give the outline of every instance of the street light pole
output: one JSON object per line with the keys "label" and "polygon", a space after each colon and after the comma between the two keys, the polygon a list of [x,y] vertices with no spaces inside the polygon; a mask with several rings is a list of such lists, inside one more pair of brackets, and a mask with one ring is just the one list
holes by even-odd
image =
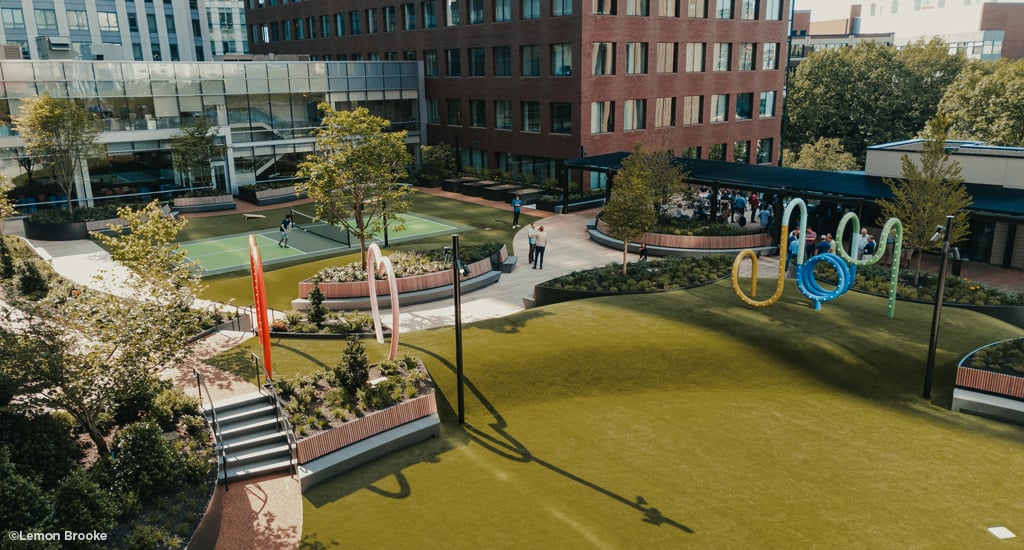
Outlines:
{"label": "street light pole", "polygon": [[[943,242],[938,277],[938,282],[931,329],[931,333],[926,366],[923,394],[924,399],[930,399],[935,365],[935,359],[941,316],[941,310],[943,301],[948,260],[950,249],[950,241],[954,216],[948,214],[944,228],[940,228],[943,234]],[[932,241],[939,236],[938,231]]]}
{"label": "street light pole", "polygon": [[463,362],[462,329],[461,306],[461,278],[463,269],[460,259],[459,234],[452,234],[452,252],[453,256],[452,263],[454,292],[455,324],[456,366],[457,390],[457,403],[458,421],[460,425],[465,424],[464,385]]}

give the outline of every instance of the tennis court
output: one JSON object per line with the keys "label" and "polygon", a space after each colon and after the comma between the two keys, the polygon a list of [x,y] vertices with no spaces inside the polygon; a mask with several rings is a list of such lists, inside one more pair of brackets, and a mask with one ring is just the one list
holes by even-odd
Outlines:
{"label": "tennis court", "polygon": [[[256,231],[257,243],[265,266],[284,263],[296,263],[325,257],[343,255],[358,250],[359,241],[345,230],[308,217],[295,210],[294,215],[295,225],[289,235],[288,247],[278,246],[279,233],[276,229]],[[188,252],[188,258],[199,263],[207,276],[249,268],[248,232],[181,243],[181,247]],[[434,235],[472,229],[466,226],[454,225],[441,219],[410,213],[404,213],[405,227],[402,231],[389,230],[389,243],[396,243]],[[381,238],[371,242],[383,243]]]}

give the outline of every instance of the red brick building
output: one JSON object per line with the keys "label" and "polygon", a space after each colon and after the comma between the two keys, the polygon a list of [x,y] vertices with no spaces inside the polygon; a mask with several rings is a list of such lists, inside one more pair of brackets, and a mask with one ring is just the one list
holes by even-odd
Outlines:
{"label": "red brick building", "polygon": [[319,60],[417,59],[424,63],[426,111],[418,117],[426,122],[429,144],[443,142],[458,146],[461,164],[554,178],[561,160],[631,149],[637,141],[689,157],[755,163],[776,163],[779,155],[783,87],[785,80],[790,0],[399,0],[350,0],[343,3],[320,0],[250,0],[247,15],[253,53],[308,54]]}

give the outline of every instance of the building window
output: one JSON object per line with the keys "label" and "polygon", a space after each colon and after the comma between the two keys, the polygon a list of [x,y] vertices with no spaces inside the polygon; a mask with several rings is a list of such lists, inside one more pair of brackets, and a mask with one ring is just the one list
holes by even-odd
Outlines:
{"label": "building window", "polygon": [[136,61],[140,61],[144,60],[143,50],[141,44],[137,43],[133,43],[132,45],[133,59]]}
{"label": "building window", "polygon": [[696,147],[682,147],[679,153],[679,157],[689,159],[700,159],[700,146]]}
{"label": "building window", "polygon": [[665,17],[678,17],[679,0],[658,0],[658,16]]}
{"label": "building window", "polygon": [[604,101],[602,102],[593,102],[591,105],[591,133],[596,134],[609,133],[614,132],[614,101]]}
{"label": "building window", "polygon": [[345,35],[344,24],[345,17],[343,13],[336,13],[334,17],[335,35],[336,36],[340,37]]}
{"label": "building window", "polygon": [[494,59],[494,76],[501,76],[508,77],[512,76],[512,69],[511,46],[500,46],[493,49]]}
{"label": "building window", "polygon": [[740,15],[740,20],[757,20],[758,4],[757,0],[741,0]]}
{"label": "building window", "polygon": [[757,144],[756,161],[759,164],[772,163],[772,138],[763,138],[758,140]]}
{"label": "building window", "polygon": [[156,16],[153,14],[147,14],[147,24],[148,30],[150,34],[157,34],[157,25]]}
{"label": "building window", "polygon": [[317,39],[316,24],[315,17],[308,17],[307,22],[309,38],[312,39]]}
{"label": "building window", "polygon": [[765,0],[766,5],[765,16],[765,20],[773,20],[777,21],[782,19],[782,10],[783,0]]}
{"label": "building window", "polygon": [[664,98],[656,98],[655,128],[675,127],[675,108],[676,102],[674,97],[668,97]]}
{"label": "building window", "polygon": [[636,130],[641,130],[646,128],[646,99],[641,99],[637,100],[625,100],[623,128],[625,131]]}
{"label": "building window", "polygon": [[540,61],[539,46],[533,45],[521,46],[521,76],[526,77],[531,77],[540,76]]}
{"label": "building window", "polygon": [[417,54],[415,50],[408,50],[403,52],[403,59],[409,61],[413,61],[417,59]]}
{"label": "building window", "polygon": [[397,29],[397,12],[395,6],[384,6],[384,12],[385,26],[384,28],[385,32],[395,32]]}
{"label": "building window", "polygon": [[752,109],[753,93],[738,93],[736,96],[736,107],[735,112],[737,120],[750,120],[752,117]]}
{"label": "building window", "polygon": [[532,19],[536,19],[540,18],[540,0],[522,0],[521,5],[522,11],[521,18],[525,20]]}
{"label": "building window", "polygon": [[470,76],[485,76],[485,58],[486,52],[485,48],[469,48],[470,66]]}
{"label": "building window", "polygon": [[527,132],[540,132],[541,128],[540,119],[540,103],[533,101],[521,102],[522,118],[522,131]]}
{"label": "building window", "polygon": [[453,26],[458,26],[460,22],[458,4],[457,0],[445,0],[446,10],[445,9],[446,21],[446,26],[452,27]]}
{"label": "building window", "polygon": [[350,23],[349,27],[352,35],[357,35],[362,34],[361,15],[359,11],[351,11],[350,14]]}
{"label": "building window", "polygon": [[511,0],[494,0],[495,22],[511,21]]}
{"label": "building window", "polygon": [[34,9],[36,26],[38,31],[54,31],[58,30],[56,15],[56,11],[53,9]]}
{"label": "building window", "polygon": [[750,71],[754,70],[755,50],[755,43],[741,43],[739,49],[739,70],[744,71]]}
{"label": "building window", "polygon": [[[128,17],[129,32],[139,32],[138,20],[137,15],[129,12]],[[197,21],[193,21],[194,27],[194,31],[197,26],[196,23],[198,23]],[[199,34],[198,32],[195,34]]]}
{"label": "building window", "polygon": [[778,43],[764,43],[762,46],[762,70],[778,70]]}
{"label": "building window", "polygon": [[22,10],[17,8],[3,8],[0,14],[2,14],[3,26],[7,29],[25,29],[25,24]]}
{"label": "building window", "polygon": [[423,55],[424,61],[424,77],[435,77],[439,76],[438,54],[437,50],[425,50]]}
{"label": "building window", "polygon": [[[117,14],[113,12],[98,12],[97,14],[100,30],[110,32],[119,32],[119,27]],[[84,12],[82,12],[83,16]]]}
{"label": "building window", "polygon": [[451,77],[456,77],[461,76],[461,59],[460,50],[456,48],[456,49],[445,49],[446,61],[446,76]]}
{"label": "building window", "polygon": [[678,43],[657,43],[657,57],[656,61],[657,67],[656,69],[658,73],[677,73],[677,61]]}
{"label": "building window", "polygon": [[685,96],[683,102],[683,125],[698,125],[702,123],[703,103],[703,96]]}
{"label": "building window", "polygon": [[83,11],[75,11],[69,10],[67,13],[69,30],[88,30],[89,28],[87,16],[87,12]]}
{"label": "building window", "polygon": [[366,9],[367,34],[374,34],[379,32],[379,28],[376,8]]}
{"label": "building window", "polygon": [[434,0],[428,0],[421,3],[421,9],[423,20],[423,28],[428,29],[437,27],[437,23],[435,9],[435,4]]}
{"label": "building window", "polygon": [[593,56],[594,64],[593,75],[615,75],[615,43],[611,42],[599,42],[593,44]]}
{"label": "building window", "polygon": [[486,118],[485,101],[477,99],[470,99],[471,122],[470,126],[480,128],[486,127]]}
{"label": "building window", "polygon": [[708,147],[708,160],[725,161],[726,144],[722,143],[720,144],[713,144]]}
{"label": "building window", "polygon": [[749,164],[750,160],[750,141],[736,141],[734,145],[733,159],[735,163]]}
{"label": "building window", "polygon": [[593,0],[593,14],[610,15],[616,15],[616,0]]}
{"label": "building window", "polygon": [[511,101],[507,100],[497,100],[494,102],[495,108],[495,129],[512,130],[512,112]]}
{"label": "building window", "polygon": [[551,72],[552,76],[570,76],[572,73],[572,44],[566,43],[562,44],[553,44],[551,47]]}
{"label": "building window", "polygon": [[406,31],[415,30],[416,26],[415,4],[411,3],[402,4],[402,29]]}
{"label": "building window", "polygon": [[573,14],[572,5],[572,0],[552,0],[552,16],[558,17],[559,16],[569,16]]}
{"label": "building window", "polygon": [[775,101],[776,91],[765,91],[760,93],[759,112],[759,118],[773,118],[775,115]]}
{"label": "building window", "polygon": [[626,43],[626,74],[647,74],[647,55],[648,43]]}
{"label": "building window", "polygon": [[296,40],[305,40],[305,21],[302,19],[296,19],[294,22],[296,30]]}
{"label": "building window", "polygon": [[705,72],[705,43],[688,43],[687,46],[686,72]]}
{"label": "building window", "polygon": [[728,122],[729,98],[727,94],[716,94],[711,96],[711,122]]}
{"label": "building window", "polygon": [[688,0],[687,9],[687,16],[691,18],[707,18],[707,0]]}
{"label": "building window", "polygon": [[468,4],[469,18],[469,24],[480,24],[484,23],[484,0],[469,0]]}
{"label": "building window", "polygon": [[461,103],[459,99],[449,98],[451,99],[447,99],[447,121],[448,125],[455,125],[457,126],[462,124],[461,107]]}
{"label": "building window", "polygon": [[731,68],[731,43],[716,43],[714,46],[713,58],[714,56],[713,71],[729,71]]}
{"label": "building window", "polygon": [[649,5],[648,0],[625,0],[627,5],[626,10],[626,16],[649,16]]}
{"label": "building window", "polygon": [[733,15],[733,4],[734,0],[716,0],[716,6],[715,17],[718,19],[732,19]]}
{"label": "building window", "polygon": [[556,134],[572,134],[572,103],[554,102],[551,105],[551,133]]}
{"label": "building window", "polygon": [[439,102],[438,98],[428,98],[426,99],[427,107],[427,124],[440,124],[440,117]]}
{"label": "building window", "polygon": [[218,22],[221,29],[228,30],[232,29],[233,25],[233,14],[230,8],[219,8],[218,13]]}

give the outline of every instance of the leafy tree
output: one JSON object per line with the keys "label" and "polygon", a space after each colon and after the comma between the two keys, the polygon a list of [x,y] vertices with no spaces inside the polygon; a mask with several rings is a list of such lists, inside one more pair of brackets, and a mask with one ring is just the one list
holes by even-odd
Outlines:
{"label": "leafy tree", "polygon": [[45,93],[39,96],[23,98],[19,114],[14,120],[24,140],[26,153],[49,167],[66,197],[68,211],[72,210],[76,182],[83,170],[87,158],[102,153],[97,141],[103,125],[84,107],[69,99],[54,99]]}
{"label": "leafy tree", "polygon": [[419,172],[419,176],[429,180],[438,180],[449,176],[454,173],[456,168],[454,147],[443,142],[433,146],[427,145],[421,146],[421,166]]}
{"label": "leafy tree", "polygon": [[639,155],[638,159],[645,164],[649,175],[648,184],[656,213],[661,212],[666,204],[670,204],[681,192],[691,195],[682,199],[689,203],[692,199],[693,189],[683,184],[687,173],[676,161],[671,151],[665,150],[649,151],[635,147],[632,154]]}
{"label": "leafy tree", "polygon": [[837,138],[826,138],[822,137],[815,142],[802,145],[798,156],[788,149],[784,151],[784,166],[791,168],[826,171],[849,171],[861,169],[853,155],[843,149],[842,142]]}
{"label": "leafy tree", "polygon": [[946,215],[955,214],[952,231],[948,237],[951,242],[959,242],[969,235],[966,209],[972,202],[964,184],[959,163],[944,149],[950,121],[941,113],[928,123],[924,136],[919,165],[905,154],[901,157],[903,177],[898,180],[884,179],[893,194],[893,200],[881,199],[875,202],[882,208],[882,220],[894,217],[899,218],[903,225],[903,246],[917,253],[915,280],[916,286],[920,274],[921,252],[939,247],[941,243],[930,242],[937,225],[945,225]]}
{"label": "leafy tree", "polygon": [[1024,89],[1021,84],[1024,80],[1024,60],[1012,60],[1001,59],[995,62],[972,62],[948,88],[940,103],[941,110],[950,118],[950,134],[955,137],[983,141],[993,145],[1018,146],[1024,143]]}
{"label": "leafy tree", "polygon": [[895,47],[872,42],[862,42],[853,47],[812,53],[798,66],[787,89],[787,137],[791,149],[815,142],[822,137],[840,139],[844,149],[862,162],[868,145],[906,139],[917,134],[935,114],[944,91],[957,76],[967,62],[963,54],[949,55],[947,46],[936,38],[927,43],[919,42],[897,51]]}
{"label": "leafy tree", "polygon": [[641,145],[637,145],[631,154],[623,160],[622,167],[617,173],[612,188],[610,198],[604,209],[602,218],[609,226],[609,234],[623,241],[623,275],[627,274],[628,245],[652,228],[657,218],[649,182],[652,178],[651,167],[646,161]]}
{"label": "leafy tree", "polygon": [[223,156],[224,147],[216,143],[217,129],[211,126],[205,117],[200,117],[194,125],[182,127],[182,133],[170,138],[171,153],[174,164],[185,176],[189,187],[198,179],[209,173],[210,162]]}
{"label": "leafy tree", "polygon": [[299,164],[298,176],[304,180],[297,185],[316,201],[316,216],[328,223],[342,225],[359,239],[362,269],[366,269],[366,241],[384,230],[387,224],[398,231],[404,227],[402,214],[408,209],[410,188],[396,184],[407,175],[406,168],[413,161],[405,146],[406,131],[388,131],[391,122],[372,114],[364,106],[351,111],[338,111],[325,102],[318,106],[325,114],[322,125],[314,131],[317,150],[307,156],[305,161]]}

